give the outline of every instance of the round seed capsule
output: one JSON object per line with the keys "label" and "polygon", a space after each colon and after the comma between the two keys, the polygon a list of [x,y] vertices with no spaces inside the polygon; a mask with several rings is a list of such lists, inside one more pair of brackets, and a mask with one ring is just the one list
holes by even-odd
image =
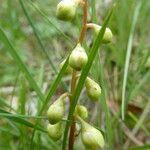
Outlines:
{"label": "round seed capsule", "polygon": [[61,97],[55,101],[49,108],[47,112],[48,119],[51,124],[55,124],[61,120],[63,118],[65,110],[64,106],[64,102],[62,97]]}
{"label": "round seed capsule", "polygon": [[101,89],[99,85],[94,81],[88,77],[87,76],[85,83],[87,94],[91,100],[96,101],[98,100],[101,94]]}
{"label": "round seed capsule", "polygon": [[88,59],[87,55],[83,47],[82,48],[80,44],[78,44],[72,52],[69,58],[69,65],[74,69],[78,71],[80,71],[86,63],[87,63]]}
{"label": "round seed capsule", "polygon": [[61,138],[63,129],[62,126],[61,122],[58,123],[53,125],[52,124],[48,124],[47,129],[49,137],[56,141],[60,139]]}
{"label": "round seed capsule", "polygon": [[[108,43],[112,41],[112,36],[113,38],[112,31],[108,28],[106,28],[103,38],[103,43]],[[98,25],[94,24],[94,26],[93,24],[94,30],[96,34],[97,36],[102,27]]]}
{"label": "round seed capsule", "polygon": [[86,119],[88,116],[88,111],[86,107],[82,105],[77,105],[75,109],[75,114],[81,117],[82,119]]}
{"label": "round seed capsule", "polygon": [[104,146],[104,140],[103,136],[100,131],[95,128],[80,118],[81,128],[81,139],[83,143],[86,148],[91,150],[95,150],[99,148],[103,148]]}
{"label": "round seed capsule", "polygon": [[77,6],[76,2],[75,2],[72,0],[62,0],[57,6],[56,15],[58,19],[65,21],[69,21],[73,19],[76,13],[76,10]]}

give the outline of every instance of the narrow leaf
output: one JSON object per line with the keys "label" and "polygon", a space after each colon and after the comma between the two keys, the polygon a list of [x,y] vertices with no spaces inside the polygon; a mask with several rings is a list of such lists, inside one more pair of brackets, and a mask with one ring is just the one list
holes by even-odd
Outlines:
{"label": "narrow leaf", "polygon": [[12,44],[7,37],[4,32],[1,28],[0,26],[0,41],[3,42],[4,45],[6,49],[10,54],[16,62],[21,71],[24,73],[29,82],[29,83],[31,86],[33,88],[40,99],[42,101],[44,100],[44,96],[38,86],[35,81],[32,77],[32,76],[24,63],[16,51]]}
{"label": "narrow leaf", "polygon": [[132,49],[132,45],[134,32],[136,24],[139,14],[142,2],[141,0],[140,0],[137,5],[134,12],[133,19],[130,32],[128,41],[127,50],[125,63],[124,70],[123,84],[122,89],[122,99],[121,112],[122,120],[124,120],[125,108],[126,102],[125,97],[126,99],[125,95],[126,97],[126,89],[128,74],[128,72],[130,60]]}
{"label": "narrow leaf", "polygon": [[23,0],[19,0],[20,4],[25,15],[28,21],[32,28],[36,38],[39,44],[39,45],[45,54],[51,66],[56,73],[57,73],[57,70],[54,65],[50,57],[49,56],[49,55],[43,44],[41,40],[38,32],[34,25],[34,24],[25,7]]}
{"label": "narrow leaf", "polygon": [[59,84],[60,83],[63,76],[68,65],[69,56],[68,56],[62,68],[56,77],[56,78],[52,84],[47,94],[46,99],[45,99],[42,107],[40,111],[39,115],[42,114],[43,110],[44,110],[48,103],[51,99],[51,98],[56,90]]}
{"label": "narrow leaf", "polygon": [[22,124],[28,127],[33,128],[37,128],[35,129],[39,130],[43,132],[46,132],[43,128],[39,126],[35,126],[35,125],[31,123],[17,115],[14,115],[4,110],[0,109],[0,117],[4,117],[10,119],[15,122],[21,124]]}
{"label": "narrow leaf", "polygon": [[14,110],[15,111],[7,102],[6,100],[1,97],[0,98],[0,102],[1,106],[5,106],[6,107]]}
{"label": "narrow leaf", "polygon": [[44,19],[52,26],[59,32],[62,36],[63,37],[72,44],[75,43],[69,38],[71,37],[69,37],[60,30],[62,29],[58,29],[60,28],[56,26],[47,16],[41,9],[40,11],[40,8],[31,1],[29,0],[28,1],[32,7],[34,7],[39,13],[40,15],[41,13],[41,17],[42,15]]}
{"label": "narrow leaf", "polygon": [[[57,76],[50,88],[46,97],[46,99],[45,99],[43,104],[38,114],[39,115],[41,115],[48,103],[51,99],[51,98],[56,90],[56,89],[61,81],[62,78],[64,74],[68,64],[69,56],[68,56],[63,66]],[[36,129],[35,128],[32,135],[31,144],[32,145],[33,144],[33,140],[35,133]],[[38,125],[38,121],[37,121],[35,126]]]}
{"label": "narrow leaf", "polygon": [[[52,68],[57,75],[58,72],[55,66],[48,53],[48,52],[44,46],[41,39],[39,35],[40,35],[34,24],[34,21],[33,23],[32,19],[29,14],[25,6],[23,1],[25,0],[19,0],[20,4],[27,19],[30,25],[31,26],[35,36],[38,42],[38,43],[42,50],[45,54],[45,55],[47,58]],[[66,84],[62,82],[63,87],[66,89],[67,89],[67,88]]]}

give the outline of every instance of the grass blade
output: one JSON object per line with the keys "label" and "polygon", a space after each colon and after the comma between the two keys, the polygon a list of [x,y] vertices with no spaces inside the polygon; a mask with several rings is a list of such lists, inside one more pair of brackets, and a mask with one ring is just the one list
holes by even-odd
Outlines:
{"label": "grass blade", "polygon": [[[62,78],[64,74],[68,64],[69,56],[68,56],[63,66],[57,76],[50,88],[45,99],[43,104],[38,114],[39,115],[41,115],[48,103],[56,90],[56,89],[61,81]],[[31,148],[32,146],[34,137],[36,129],[35,128],[32,135],[31,144]],[[35,127],[38,123],[38,121],[37,121]]]}
{"label": "grass blade", "polygon": [[[106,124],[106,133],[105,131],[106,136],[106,140],[108,144],[106,145],[106,149],[110,149],[109,150],[113,149],[113,145],[112,147],[113,143],[112,145],[114,139],[112,133],[112,128],[110,115],[109,108],[108,108],[106,99],[108,98],[106,98],[107,96],[106,83],[104,82],[105,80],[104,74],[104,70],[102,66],[101,62],[100,62],[98,67],[100,68],[99,71],[99,80],[101,85],[102,91],[100,104],[101,104],[103,109],[105,113],[106,119],[105,118]],[[100,60],[100,55],[99,58]]]}
{"label": "grass blade", "polygon": [[[39,44],[39,45],[45,54],[52,68],[57,75],[58,72],[54,64],[53,63],[53,62],[49,56],[49,55],[42,42],[38,32],[35,26],[34,25],[34,24],[30,16],[27,11],[25,6],[23,0],[19,0],[20,4],[27,19],[32,28],[36,38]],[[67,89],[67,85],[66,87],[65,83],[62,82],[62,86],[63,85],[65,89]]]}
{"label": "grass blade", "polygon": [[36,9],[41,15],[41,17],[42,15],[44,19],[52,26],[64,37],[67,41],[71,42],[71,44],[74,44],[74,42],[65,34],[50,20],[42,10],[40,10],[38,6],[33,3],[33,2],[28,0],[28,1],[32,7]]}
{"label": "grass blade", "polygon": [[12,134],[14,136],[18,136],[19,138],[20,135],[21,134],[13,130],[10,130],[10,128],[0,127],[0,131],[2,132],[6,132],[6,134]]}
{"label": "grass blade", "polygon": [[96,0],[92,0],[91,3],[91,12],[92,18],[92,22],[95,23],[97,22],[96,13]]}
{"label": "grass blade", "polygon": [[43,116],[36,116],[22,115],[18,114],[4,113],[0,113],[0,116],[9,117],[13,117],[11,118],[15,117],[18,118],[16,117],[23,118],[28,118],[41,119],[47,119],[47,117]]}
{"label": "grass blade", "polygon": [[121,112],[122,120],[124,120],[125,116],[125,108],[126,102],[125,98],[126,92],[126,88],[128,75],[128,71],[130,59],[132,50],[132,45],[134,32],[136,24],[140,10],[142,2],[143,1],[139,1],[136,7],[134,12],[133,19],[130,32],[129,37],[127,48],[126,58],[125,62],[124,71],[123,83],[122,90],[122,99]]}
{"label": "grass blade", "polygon": [[8,104],[6,100],[1,97],[0,98],[0,105],[3,106],[4,106],[11,109],[15,111],[11,106],[12,105]]}
{"label": "grass blade", "polygon": [[[128,112],[128,114],[130,117],[135,123],[136,124],[137,124],[139,120],[138,120],[137,116],[132,113],[133,112]],[[148,137],[150,135],[150,131],[146,128],[144,124],[143,125],[142,123],[141,128],[145,133]]]}
{"label": "grass blade", "polygon": [[[149,112],[150,108],[150,102],[149,100],[146,104],[146,105],[138,121],[132,130],[131,134],[132,132],[132,135],[136,136],[139,130],[142,126],[145,120],[148,116],[150,111]],[[130,144],[130,140],[127,140],[124,146],[124,149],[127,149],[128,148]]]}
{"label": "grass blade", "polygon": [[57,72],[57,70],[52,61],[51,58],[50,58],[48,53],[43,44],[41,40],[38,32],[34,25],[34,24],[25,7],[23,0],[19,0],[20,4],[27,19],[32,28],[36,38],[41,48],[45,54],[51,66],[55,72],[56,74]]}
{"label": "grass blade", "polygon": [[129,150],[149,150],[150,146],[150,144],[146,144],[142,146],[133,147],[128,149]]}
{"label": "grass blade", "polygon": [[[95,57],[97,54],[99,46],[102,44],[102,41],[105,30],[109,20],[112,14],[113,10],[114,7],[113,7],[106,18],[102,27],[102,28],[99,33],[93,45],[93,47],[92,47],[88,57],[88,61],[85,67],[84,67],[82,72],[77,86],[75,91],[73,95],[73,99],[72,99],[69,112],[68,117],[67,121],[68,120],[72,120],[72,118],[76,105],[82,89],[84,85],[85,80],[88,75],[90,69]],[[66,125],[64,133],[64,135],[62,149],[63,150],[67,149],[66,148],[66,145],[68,133],[69,128],[70,124],[70,122],[67,122]]]}
{"label": "grass blade", "polygon": [[69,56],[68,56],[62,68],[58,74],[56,78],[50,88],[47,94],[46,99],[45,99],[39,114],[43,114],[42,113],[50,100],[57,88],[59,84],[60,83],[63,76],[68,65]]}
{"label": "grass blade", "polygon": [[128,100],[129,100],[133,99],[136,94],[137,96],[137,94],[142,88],[144,84],[150,80],[150,71],[148,71],[138,83],[134,89],[129,93],[129,97]]}
{"label": "grass blade", "polygon": [[24,73],[29,82],[29,83],[31,86],[33,88],[40,99],[42,101],[44,100],[44,96],[38,86],[35,81],[32,77],[29,71],[26,66],[17,53],[15,49],[7,37],[2,29],[0,27],[0,39],[2,43],[3,41],[5,48],[6,46],[6,49],[10,54],[16,62],[21,71]]}
{"label": "grass blade", "polygon": [[39,130],[43,132],[46,132],[42,127],[38,126],[35,127],[35,125],[22,118],[21,116],[15,115],[12,114],[4,110],[0,109],[0,116],[3,117],[10,119],[15,122],[26,126],[32,128],[37,128],[35,129]]}

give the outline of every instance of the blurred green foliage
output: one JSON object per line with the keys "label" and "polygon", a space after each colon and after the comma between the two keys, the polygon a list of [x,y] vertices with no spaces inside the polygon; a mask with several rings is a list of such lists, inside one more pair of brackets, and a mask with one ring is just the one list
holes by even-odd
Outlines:
{"label": "blurred green foliage", "polygon": [[[137,0],[89,0],[89,22],[95,22],[101,25],[112,3],[116,1],[116,8],[110,21],[109,24],[114,36],[112,43],[101,47],[101,53],[97,56],[90,72],[96,81],[100,81],[100,70],[104,77],[104,81],[106,88],[106,95],[111,115],[110,123],[112,126],[112,149],[118,150],[123,149],[123,146],[128,139],[128,135],[120,122],[120,113],[119,115],[121,101],[122,85],[127,47],[131,25],[133,20],[133,16],[134,10],[138,2]],[[15,49],[39,87],[42,93],[46,93],[51,84],[56,74],[40,46],[34,34],[33,29],[30,25],[22,9],[18,0],[0,0],[0,26],[6,34]],[[141,115],[148,103],[149,93],[150,88],[148,82],[150,79],[150,50],[150,19],[149,15],[150,5],[150,0],[142,0],[142,4],[134,33],[131,58],[129,68],[126,92],[126,99],[131,107],[127,112],[131,111],[134,115],[134,117],[129,116],[128,114],[124,123],[128,129],[132,130],[143,116]],[[82,22],[81,24],[82,11],[79,9],[75,19],[71,22],[63,22],[56,19],[55,12],[58,1],[48,0],[32,0],[32,3],[27,0],[23,0],[23,1],[28,13],[32,20],[40,38],[55,67],[58,70],[59,63],[65,58],[70,50],[74,47],[81,29]],[[24,74],[22,73],[14,59],[10,55],[6,49],[4,43],[0,40],[0,108],[17,114],[28,115],[35,115],[39,110],[41,103],[37,101],[38,97],[28,82]],[[32,130],[28,125],[25,126],[21,123],[16,122],[4,116],[2,120],[0,117],[0,149],[8,150],[12,149],[13,150],[20,149],[25,150],[29,149]],[[34,142],[35,149],[60,149],[61,141],[57,144],[48,138],[47,134],[38,131],[35,137]],[[143,145],[147,143],[149,130],[148,115],[147,113],[142,124],[139,128],[136,138],[141,135],[143,136],[141,141]],[[105,123],[103,119],[106,116],[104,108],[98,105],[95,105],[98,113],[94,117],[92,121],[100,128],[101,126],[104,130]],[[94,34],[88,31],[84,46],[89,52],[92,44],[93,44]],[[90,114],[95,114],[91,103],[86,101],[87,97],[83,94],[81,98],[84,104],[88,106]],[[54,96],[55,97],[63,91],[63,87],[60,85]],[[83,149],[80,141],[77,141],[76,149]],[[129,147],[133,147],[138,144],[131,140]],[[28,121],[34,124],[35,122],[35,118],[29,118]],[[41,120],[41,124],[44,129],[45,126],[45,120]],[[63,32],[72,42],[66,39],[62,34]],[[36,7],[46,15],[42,16]],[[69,81],[67,77],[62,80],[65,81]],[[10,106],[12,106],[15,110],[11,110]],[[51,25],[47,19],[49,19],[52,23]],[[133,119],[135,117],[137,121]],[[101,70],[101,65],[103,69]]]}

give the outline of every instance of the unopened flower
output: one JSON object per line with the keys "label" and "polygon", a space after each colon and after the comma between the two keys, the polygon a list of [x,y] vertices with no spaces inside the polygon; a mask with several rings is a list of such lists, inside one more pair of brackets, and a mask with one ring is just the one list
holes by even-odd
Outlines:
{"label": "unopened flower", "polygon": [[57,18],[61,20],[68,21],[73,19],[76,13],[77,4],[76,3],[74,0],[62,0],[62,2],[61,0],[57,6],[56,14]]}
{"label": "unopened flower", "polygon": [[103,148],[104,146],[104,139],[102,133],[98,130],[86,122],[80,118],[79,120],[81,124],[81,137],[82,141],[86,148],[91,150],[95,150],[99,148]]}
{"label": "unopened flower", "polygon": [[62,123],[60,122],[53,125],[51,124],[48,124],[47,129],[49,137],[56,141],[60,139],[62,135],[63,131],[62,133],[63,130],[62,125]]}
{"label": "unopened flower", "polygon": [[75,110],[75,114],[79,116],[83,119],[86,119],[88,116],[88,111],[86,107],[82,105],[77,105]]}
{"label": "unopened flower", "polygon": [[[104,43],[108,43],[112,41],[112,39],[113,35],[111,30],[109,30],[111,29],[107,27],[105,30],[102,41]],[[87,26],[87,28],[91,28],[94,29],[95,34],[96,34],[97,36],[100,31],[102,27],[102,26],[92,23],[88,23]]]}
{"label": "unopened flower", "polygon": [[[105,31],[103,38],[103,43],[108,43],[112,41],[112,36],[113,38],[112,31],[108,28],[106,28]],[[95,24],[94,27],[95,33],[98,34],[102,27],[98,25]]]}
{"label": "unopened flower", "polygon": [[88,59],[87,55],[83,47],[82,48],[80,44],[78,44],[72,52],[69,58],[69,65],[74,69],[78,71],[80,71],[86,63],[87,63]]}
{"label": "unopened flower", "polygon": [[99,85],[93,80],[91,78],[87,77],[85,81],[85,83],[87,94],[91,100],[97,101],[99,98],[101,94],[101,89]]}
{"label": "unopened flower", "polygon": [[64,106],[64,96],[60,96],[60,98],[55,101],[49,108],[47,112],[48,119],[51,124],[55,124],[61,120],[63,118],[65,109]]}

